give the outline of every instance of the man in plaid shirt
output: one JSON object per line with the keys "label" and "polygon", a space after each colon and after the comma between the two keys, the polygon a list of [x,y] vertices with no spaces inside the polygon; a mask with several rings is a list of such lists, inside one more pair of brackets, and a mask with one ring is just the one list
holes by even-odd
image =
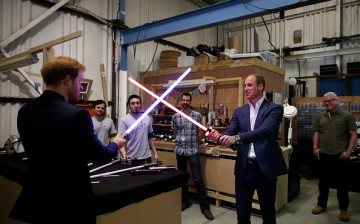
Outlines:
{"label": "man in plaid shirt", "polygon": [[[172,118],[172,127],[174,134],[176,137],[176,145],[175,150],[178,167],[179,170],[187,171],[187,161],[189,161],[192,174],[198,196],[201,211],[208,220],[213,220],[214,218],[210,210],[209,204],[207,200],[206,191],[203,181],[201,173],[201,168],[198,148],[200,141],[204,136],[205,132],[197,127],[197,126],[181,116],[181,115],[177,113]],[[189,93],[183,93],[181,97],[181,111],[191,117],[195,120],[200,123],[202,122],[202,117],[200,113],[195,111],[191,109],[190,105],[192,98]],[[190,207],[190,202],[188,188],[188,184],[185,184],[182,188],[182,211]]]}

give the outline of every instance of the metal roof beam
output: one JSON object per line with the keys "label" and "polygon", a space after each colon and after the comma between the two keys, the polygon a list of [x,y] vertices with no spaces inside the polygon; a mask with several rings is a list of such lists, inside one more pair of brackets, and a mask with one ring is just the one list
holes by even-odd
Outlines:
{"label": "metal roof beam", "polygon": [[123,31],[121,32],[122,38],[122,45],[128,45],[141,43],[184,33],[211,27],[217,25],[255,17],[276,12],[283,11],[304,6],[327,1],[329,0],[305,0],[301,1],[297,0],[247,0],[230,0],[224,2],[201,8],[197,10],[183,14],[150,23]]}

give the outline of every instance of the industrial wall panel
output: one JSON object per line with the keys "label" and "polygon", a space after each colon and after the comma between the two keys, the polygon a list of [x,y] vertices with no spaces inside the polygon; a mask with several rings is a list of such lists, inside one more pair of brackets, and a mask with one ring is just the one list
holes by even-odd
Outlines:
{"label": "industrial wall panel", "polygon": [[[119,40],[112,37],[112,29],[97,20],[92,20],[68,11],[64,11],[58,10],[47,17],[40,22],[5,46],[1,45],[2,42],[38,17],[47,12],[49,8],[29,1],[17,0],[0,0],[0,47],[6,53],[11,56],[21,53],[29,49],[78,31],[82,31],[82,36],[72,40],[53,46],[55,56],[67,56],[74,57],[86,66],[85,78],[93,79],[92,89],[89,100],[94,100],[103,98],[100,71],[100,63],[105,63],[105,68],[108,97],[112,94],[112,78],[111,74],[112,44],[114,40],[117,47],[119,44]],[[15,71],[10,71],[0,72],[0,97],[27,98],[33,98],[40,95],[23,77],[20,73]],[[116,19],[119,5],[118,0],[108,0],[104,1],[92,0],[79,0],[77,1],[69,1],[70,5],[84,12],[88,12],[99,18],[112,19]],[[0,149],[4,146],[5,142],[9,135],[17,133],[16,122],[17,113],[19,106],[17,103],[0,103]],[[43,85],[40,72],[43,62],[43,53],[38,53],[39,62],[30,66],[26,66],[21,68],[36,83]],[[119,62],[118,48],[115,51],[115,63]],[[0,58],[4,57],[0,52]]]}
{"label": "industrial wall panel", "polygon": [[360,77],[350,77],[349,84],[350,84],[349,89],[349,95],[352,96],[360,96]]}
{"label": "industrial wall panel", "polygon": [[322,96],[326,93],[329,92],[333,92],[337,94],[339,96],[346,96],[345,81],[347,80],[343,79],[320,79],[320,96]]}

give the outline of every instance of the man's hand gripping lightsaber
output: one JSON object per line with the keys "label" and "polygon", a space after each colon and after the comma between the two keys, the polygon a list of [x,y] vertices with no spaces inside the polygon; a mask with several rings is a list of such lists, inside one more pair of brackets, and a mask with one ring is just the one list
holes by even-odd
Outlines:
{"label": "man's hand gripping lightsaber", "polygon": [[[207,136],[213,131],[212,127],[206,128],[208,127],[206,127],[189,116],[181,111],[171,104],[166,101],[162,99],[154,93],[149,90],[145,87],[130,77],[129,76],[128,80],[155,98],[159,100],[159,98],[161,102],[176,112],[180,114],[180,115],[188,120],[200,128],[205,131],[205,135]],[[235,151],[236,151],[238,147],[237,144],[233,144],[229,146],[229,147]],[[219,139],[222,136],[220,135],[219,135],[216,140],[217,143]]]}

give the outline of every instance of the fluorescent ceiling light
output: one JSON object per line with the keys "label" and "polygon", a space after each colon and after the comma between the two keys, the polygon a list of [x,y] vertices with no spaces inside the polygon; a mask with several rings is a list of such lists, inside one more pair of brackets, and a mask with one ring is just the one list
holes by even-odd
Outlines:
{"label": "fluorescent ceiling light", "polygon": [[38,59],[37,54],[31,54],[24,56],[11,60],[0,63],[0,72],[15,69],[33,64],[37,63],[39,61],[39,57]]}

